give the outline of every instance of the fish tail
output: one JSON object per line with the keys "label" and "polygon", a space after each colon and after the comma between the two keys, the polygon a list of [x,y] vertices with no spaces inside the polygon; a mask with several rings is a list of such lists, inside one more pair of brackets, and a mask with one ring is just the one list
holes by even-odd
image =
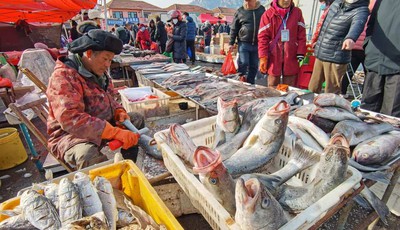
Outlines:
{"label": "fish tail", "polygon": [[311,148],[304,145],[302,141],[298,139],[295,144],[294,150],[292,153],[291,158],[288,163],[295,161],[298,165],[299,163],[303,166],[303,170],[318,162],[320,158],[321,153]]}

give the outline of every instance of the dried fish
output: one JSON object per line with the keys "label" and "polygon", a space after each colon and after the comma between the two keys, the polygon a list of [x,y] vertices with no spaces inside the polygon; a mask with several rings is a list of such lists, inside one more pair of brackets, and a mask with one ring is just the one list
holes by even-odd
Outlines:
{"label": "dried fish", "polygon": [[108,180],[103,177],[99,176],[95,178],[94,183],[95,186],[100,199],[101,200],[104,213],[106,216],[110,229],[115,230],[116,228],[116,223],[118,218],[118,214],[116,200],[113,194],[113,189],[111,184]]}
{"label": "dried fish", "polygon": [[85,174],[81,172],[77,172],[74,177],[73,183],[77,185],[80,196],[81,203],[83,210],[83,215],[86,216],[90,216],[96,213],[104,211],[103,210],[101,201],[97,193],[95,188],[91,182],[89,177]]}
{"label": "dried fish", "polygon": [[63,178],[60,182],[58,191],[59,205],[59,214],[62,225],[64,226],[78,219],[82,218],[82,207],[80,201],[79,192],[75,185],[67,178]]}

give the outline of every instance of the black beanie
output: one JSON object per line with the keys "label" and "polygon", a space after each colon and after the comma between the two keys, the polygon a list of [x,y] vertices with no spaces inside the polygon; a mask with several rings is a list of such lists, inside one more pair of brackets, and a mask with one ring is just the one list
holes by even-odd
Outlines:
{"label": "black beanie", "polygon": [[73,41],[72,43],[68,44],[68,50],[73,53],[82,53],[88,50],[99,51],[109,51],[117,54],[121,53],[123,46],[122,41],[114,35],[109,32],[99,29],[93,29],[88,32],[81,37]]}

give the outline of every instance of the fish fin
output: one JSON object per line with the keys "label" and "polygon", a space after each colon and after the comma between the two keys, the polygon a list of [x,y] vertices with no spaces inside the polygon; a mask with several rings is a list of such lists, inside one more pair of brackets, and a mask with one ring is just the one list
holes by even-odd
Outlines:
{"label": "fish fin", "polygon": [[376,172],[371,172],[365,173],[367,172],[361,172],[363,178],[371,180],[380,182],[385,184],[389,184],[390,182],[390,180],[393,174],[392,172],[380,171],[374,171]]}
{"label": "fish fin", "polygon": [[354,201],[359,205],[365,209],[370,210],[372,210],[372,208],[368,202],[364,197],[359,194],[360,195],[358,195],[354,197]]}
{"label": "fish fin", "polygon": [[289,162],[294,161],[296,162],[296,165],[301,164],[303,170],[311,166],[316,163],[320,160],[321,153],[307,146],[299,139],[295,142],[295,146],[294,150],[291,155]]}
{"label": "fish fin", "polygon": [[390,213],[390,211],[386,204],[377,197],[369,188],[365,187],[361,192],[361,194],[368,202],[373,208],[376,212],[383,223],[386,225],[388,224],[386,218]]}

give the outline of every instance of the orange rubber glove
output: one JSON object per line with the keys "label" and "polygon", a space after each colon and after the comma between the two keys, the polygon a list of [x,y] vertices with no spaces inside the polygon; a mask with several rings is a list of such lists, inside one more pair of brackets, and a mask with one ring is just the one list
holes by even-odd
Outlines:
{"label": "orange rubber glove", "polygon": [[133,146],[137,145],[140,135],[131,131],[122,129],[117,127],[113,127],[110,123],[106,122],[106,125],[102,133],[101,138],[104,139],[111,140],[115,139],[121,141],[123,144],[122,148],[124,149],[128,149]]}
{"label": "orange rubber glove", "polygon": [[261,73],[266,74],[267,72],[267,68],[268,58],[266,57],[261,57],[260,60],[260,65],[259,69]]}
{"label": "orange rubber glove", "polygon": [[127,119],[131,119],[130,118],[126,111],[122,108],[119,108],[115,110],[114,115],[114,119],[117,124],[120,125],[120,123],[121,123]]}

